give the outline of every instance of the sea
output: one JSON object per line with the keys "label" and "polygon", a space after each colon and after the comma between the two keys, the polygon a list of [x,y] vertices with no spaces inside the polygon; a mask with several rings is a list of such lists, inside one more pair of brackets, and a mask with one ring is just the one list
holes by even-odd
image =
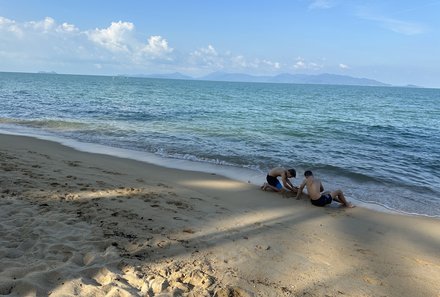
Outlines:
{"label": "sea", "polygon": [[405,214],[440,218],[440,89],[393,87],[283,84],[156,79],[119,76],[99,76],[15,73],[0,73],[0,133],[24,135],[56,141],[80,150],[125,157],[169,167],[214,173],[259,186],[264,183],[267,172],[277,166],[297,169],[297,178],[292,182],[297,185],[301,182],[305,170],[312,170],[323,182],[325,189],[342,189],[350,201],[362,207]]}

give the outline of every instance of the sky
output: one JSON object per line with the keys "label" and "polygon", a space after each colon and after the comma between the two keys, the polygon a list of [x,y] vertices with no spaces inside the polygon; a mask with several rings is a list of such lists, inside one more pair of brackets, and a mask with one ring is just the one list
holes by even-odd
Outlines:
{"label": "sky", "polygon": [[440,1],[334,0],[129,0],[122,1],[80,0],[71,1],[49,0],[0,0],[0,72],[28,72],[49,71],[70,74],[113,75],[160,74],[177,72],[194,77],[200,77],[216,71],[256,75],[299,74],[312,74],[331,73],[373,79],[394,85],[416,85],[426,87],[440,88]]}

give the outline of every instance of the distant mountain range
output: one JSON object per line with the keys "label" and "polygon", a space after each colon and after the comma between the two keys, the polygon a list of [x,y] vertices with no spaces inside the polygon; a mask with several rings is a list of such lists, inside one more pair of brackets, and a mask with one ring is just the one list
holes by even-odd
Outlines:
{"label": "distant mountain range", "polygon": [[274,76],[257,76],[239,73],[235,73],[215,72],[205,76],[196,78],[176,72],[177,73],[165,74],[139,75],[134,75],[137,77],[170,79],[197,80],[223,81],[236,82],[248,82],[271,83],[281,83],[304,84],[317,84],[340,85],[374,86],[392,86],[372,79],[351,77],[352,76],[329,74],[308,75],[302,74],[281,74]]}
{"label": "distant mountain range", "polygon": [[152,78],[171,79],[177,79],[188,80],[192,80],[195,78],[186,75],[180,74],[182,73],[174,72],[176,73],[164,74],[160,74],[142,75],[144,74],[136,75],[129,75],[131,76],[148,78]]}
{"label": "distant mountain range", "polygon": [[53,71],[39,71],[38,74],[59,74],[57,72]]}

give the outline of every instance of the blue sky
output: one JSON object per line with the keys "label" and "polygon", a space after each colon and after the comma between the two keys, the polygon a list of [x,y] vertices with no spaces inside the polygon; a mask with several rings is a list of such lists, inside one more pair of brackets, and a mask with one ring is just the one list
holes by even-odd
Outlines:
{"label": "blue sky", "polygon": [[313,0],[234,0],[212,1],[206,0],[104,1],[82,0],[70,1],[0,0],[0,71],[34,72],[39,71],[54,71],[62,73],[110,75],[119,74],[145,74],[178,72],[196,77],[216,71],[245,73],[256,75],[274,75],[282,73],[301,74],[331,73],[370,78],[395,85],[415,84],[420,86],[440,88],[440,1],[373,1]]}

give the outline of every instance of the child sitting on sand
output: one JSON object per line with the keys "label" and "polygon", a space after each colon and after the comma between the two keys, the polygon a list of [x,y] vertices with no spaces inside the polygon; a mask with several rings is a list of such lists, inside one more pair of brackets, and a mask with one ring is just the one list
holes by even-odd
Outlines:
{"label": "child sitting on sand", "polygon": [[305,186],[306,188],[312,204],[316,206],[320,206],[321,207],[331,203],[333,199],[334,200],[342,204],[346,207],[350,208],[354,207],[351,203],[346,200],[344,195],[342,191],[338,190],[330,192],[323,192],[324,190],[322,183],[319,179],[314,178],[313,173],[309,170],[304,173],[305,178],[301,184],[297,193],[296,199],[299,199]]}

